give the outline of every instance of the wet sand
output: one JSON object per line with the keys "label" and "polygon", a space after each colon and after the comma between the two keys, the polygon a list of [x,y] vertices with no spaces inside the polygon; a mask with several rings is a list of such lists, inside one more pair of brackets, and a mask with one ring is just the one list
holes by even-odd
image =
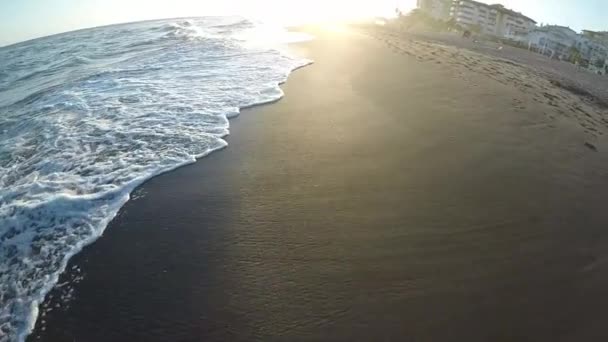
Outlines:
{"label": "wet sand", "polygon": [[232,121],[228,148],[181,169],[152,179],[139,189],[100,239],[71,260],[69,270],[44,304],[32,341],[297,341],[301,340],[488,341],[598,341],[608,339],[608,249],[607,210],[608,188],[604,109],[519,66],[463,49],[415,39],[392,38],[359,31],[317,33],[319,39],[293,47],[316,63],[293,73],[283,88],[287,96],[276,104],[249,109]]}

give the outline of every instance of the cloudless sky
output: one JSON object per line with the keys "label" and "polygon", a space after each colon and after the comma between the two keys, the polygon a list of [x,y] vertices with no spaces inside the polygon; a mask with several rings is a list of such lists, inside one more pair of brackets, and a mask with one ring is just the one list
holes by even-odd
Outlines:
{"label": "cloudless sky", "polygon": [[[395,7],[399,6],[405,11],[415,7],[416,0],[0,0],[0,46],[36,37],[82,28],[115,23],[161,18],[214,15],[241,14],[284,23],[295,23],[313,19],[326,20],[348,17],[359,17],[365,15],[379,15],[393,13]],[[566,25],[576,29],[608,30],[608,0],[501,0],[505,6],[521,12],[541,23]],[[498,1],[481,0],[490,4]]]}

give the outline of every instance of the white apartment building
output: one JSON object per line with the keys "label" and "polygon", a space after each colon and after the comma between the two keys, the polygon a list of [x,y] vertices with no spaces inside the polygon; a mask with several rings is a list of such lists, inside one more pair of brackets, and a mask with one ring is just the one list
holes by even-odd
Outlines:
{"label": "white apartment building", "polygon": [[525,36],[536,26],[536,21],[518,12],[506,8],[499,4],[490,5],[480,2],[472,0],[454,0],[451,9],[450,14],[460,25],[471,28],[474,27],[479,27],[482,33],[490,35],[519,40],[525,40]]}
{"label": "white apartment building", "polygon": [[562,59],[566,59],[570,57],[572,47],[575,46],[579,38],[576,32],[568,27],[553,25],[549,25],[547,26],[539,27],[529,33],[528,38],[529,46],[536,49],[540,53],[548,56]]}
{"label": "white apartment building", "polygon": [[425,13],[432,17],[436,19],[447,20],[450,18],[450,10],[452,6],[452,0],[417,0],[417,7]]}
{"label": "white apartment building", "polygon": [[588,33],[589,31],[583,31],[583,34],[579,34],[568,27],[553,25],[548,25],[537,28],[529,33],[528,38],[529,47],[540,53],[552,58],[556,58],[564,60],[569,60],[573,61],[574,54],[580,54],[578,61],[590,70],[595,71],[605,72],[605,66],[608,59],[608,41],[605,42],[597,37]]}
{"label": "white apartment building", "polygon": [[497,32],[499,36],[517,40],[525,40],[525,38],[529,32],[536,28],[536,21],[518,12],[505,8],[501,5],[491,5],[491,7],[497,9],[499,14],[497,25]]}
{"label": "white apartment building", "polygon": [[587,38],[581,35],[575,45],[575,46],[580,53],[582,57],[592,63],[596,63],[598,61],[605,61],[608,57],[608,48],[605,46]]}
{"label": "white apartment building", "polygon": [[568,27],[553,25],[547,25],[533,30],[528,36],[529,46],[534,48],[539,52],[545,55],[562,59],[569,59],[575,51],[574,48],[579,52],[582,58],[591,61],[598,59],[605,59],[606,53],[606,49],[596,42],[583,35],[579,35],[573,30]]}
{"label": "white apartment building", "polygon": [[608,31],[600,31],[582,30],[582,35],[586,37],[603,45],[608,47]]}
{"label": "white apartment building", "polygon": [[608,57],[608,32],[599,32],[587,30],[583,30],[578,41],[576,46],[584,58],[592,62],[592,63],[599,60],[607,61]]}

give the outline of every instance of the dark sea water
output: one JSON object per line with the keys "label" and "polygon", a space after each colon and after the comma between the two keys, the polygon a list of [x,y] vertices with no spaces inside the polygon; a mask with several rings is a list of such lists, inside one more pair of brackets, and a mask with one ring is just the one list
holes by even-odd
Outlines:
{"label": "dark sea water", "polygon": [[285,81],[291,71],[310,62],[286,54],[281,44],[298,38],[278,28],[235,17],[207,17],[143,22],[82,30],[43,38],[0,48],[0,342],[21,341],[28,335],[38,315],[38,307],[47,292],[55,285],[69,258],[100,236],[108,223],[128,199],[133,189],[149,178],[192,162],[227,145],[222,138],[228,134],[229,118],[239,114],[240,108],[274,101],[283,96],[278,84]]}

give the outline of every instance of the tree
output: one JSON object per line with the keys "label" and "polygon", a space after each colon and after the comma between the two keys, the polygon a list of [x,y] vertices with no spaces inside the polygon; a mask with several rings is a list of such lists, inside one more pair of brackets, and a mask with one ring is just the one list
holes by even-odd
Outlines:
{"label": "tree", "polygon": [[473,33],[480,34],[482,31],[482,26],[480,24],[470,25],[470,29]]}
{"label": "tree", "polygon": [[451,17],[446,23],[447,28],[451,31],[458,30],[459,26],[458,23],[454,17]]}
{"label": "tree", "polygon": [[581,59],[581,54],[579,50],[574,46],[572,46],[569,51],[569,56],[570,62],[575,63],[573,64],[580,63]]}

